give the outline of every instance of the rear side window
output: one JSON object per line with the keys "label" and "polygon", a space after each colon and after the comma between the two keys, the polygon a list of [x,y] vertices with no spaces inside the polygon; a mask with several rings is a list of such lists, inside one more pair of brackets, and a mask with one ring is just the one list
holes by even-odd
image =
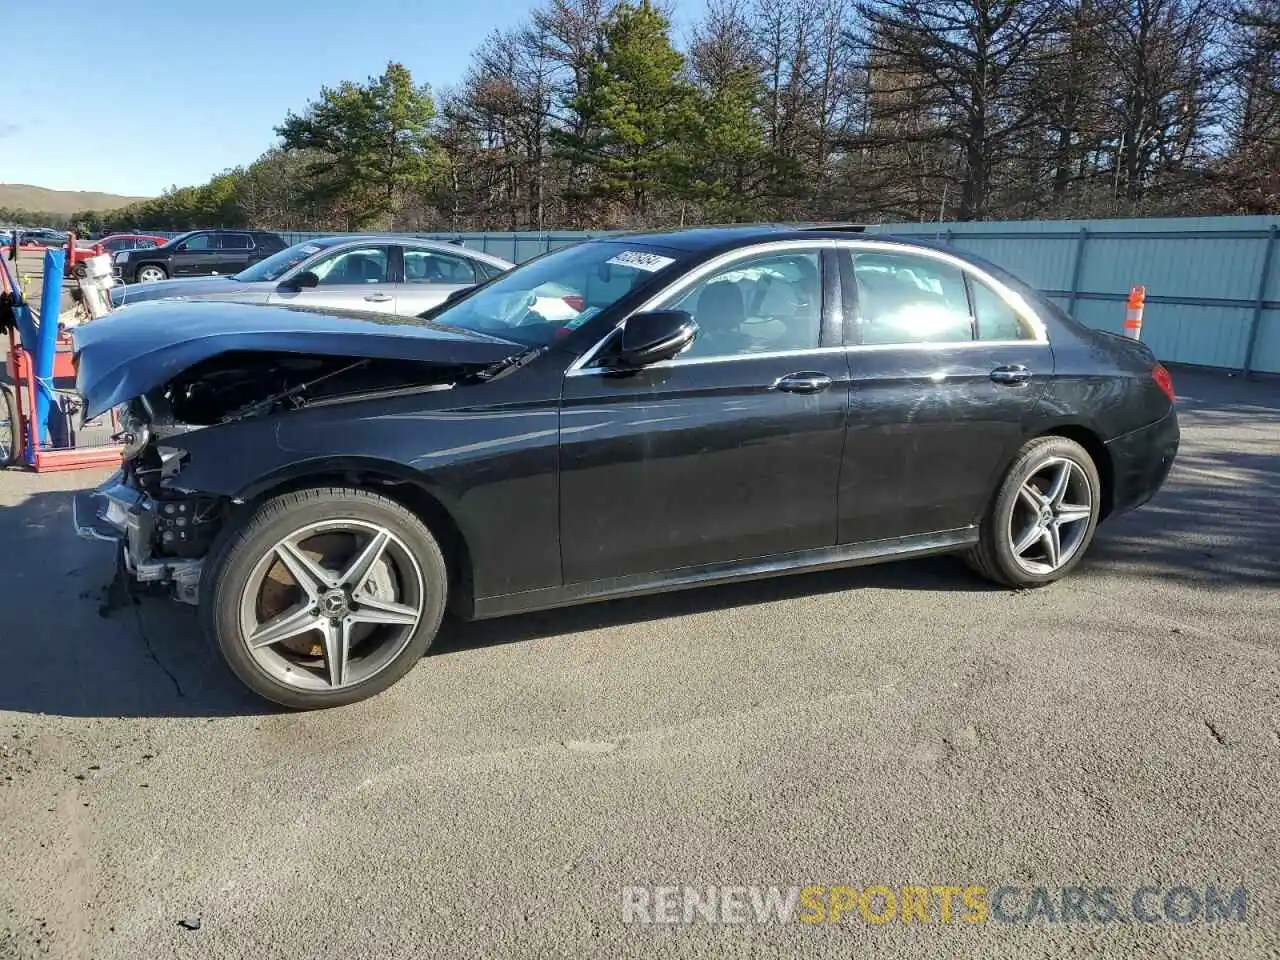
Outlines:
{"label": "rear side window", "polygon": [[441,253],[430,250],[408,248],[403,251],[405,282],[411,284],[430,284],[471,285],[477,282],[477,278],[473,262],[468,258]]}
{"label": "rear side window", "polygon": [[221,235],[220,248],[224,250],[245,250],[252,249],[252,243],[250,238],[247,234],[231,233]]}
{"label": "rear side window", "polygon": [[970,275],[969,280],[978,339],[985,341],[997,341],[1029,339],[1031,335],[1014,310],[988,286]]}
{"label": "rear side window", "polygon": [[868,344],[949,343],[973,340],[974,335],[964,275],[958,268],[932,258],[893,253],[864,253],[854,251],[853,256],[853,276],[857,293],[857,316],[855,343]]}

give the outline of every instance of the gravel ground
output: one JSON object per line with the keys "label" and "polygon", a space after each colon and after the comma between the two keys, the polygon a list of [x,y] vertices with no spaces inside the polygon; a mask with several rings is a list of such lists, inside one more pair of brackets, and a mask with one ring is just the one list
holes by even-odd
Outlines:
{"label": "gravel ground", "polygon": [[[67,492],[97,481],[99,474],[0,474],[0,601],[5,617],[0,693],[0,817],[6,868],[0,876],[0,957],[154,957],[900,956],[913,958],[1278,956],[1280,780],[1280,387],[1179,373],[1185,447],[1168,486],[1152,504],[1105,527],[1084,568],[1066,582],[1037,592],[991,591],[949,558],[789,578],[447,628],[428,659],[387,695],[323,715],[279,715],[242,693],[201,640],[191,611],[154,601],[102,617],[98,604],[110,571],[107,550],[72,538]],[[1245,920],[1194,922],[867,923],[853,910],[839,924],[623,924],[623,887],[650,885],[923,885],[1115,888],[1122,906],[1141,885],[1246,888]]]}

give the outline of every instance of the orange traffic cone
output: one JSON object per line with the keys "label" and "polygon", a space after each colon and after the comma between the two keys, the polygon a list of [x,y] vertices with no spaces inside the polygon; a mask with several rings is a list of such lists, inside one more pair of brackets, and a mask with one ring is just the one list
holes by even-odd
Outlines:
{"label": "orange traffic cone", "polygon": [[1140,339],[1145,300],[1145,287],[1140,285],[1132,287],[1127,303],[1126,317],[1123,326],[1124,335],[1133,339]]}

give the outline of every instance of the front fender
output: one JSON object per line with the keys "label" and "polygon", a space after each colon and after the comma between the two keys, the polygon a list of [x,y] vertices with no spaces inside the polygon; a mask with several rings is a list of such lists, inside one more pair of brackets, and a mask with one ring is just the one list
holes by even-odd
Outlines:
{"label": "front fender", "polygon": [[311,476],[372,474],[410,482],[435,499],[448,513],[465,540],[472,559],[474,595],[482,598],[560,584],[557,487],[559,405],[552,399],[515,406],[443,407],[447,394],[438,393],[312,407],[284,414],[216,425],[165,438],[160,443],[186,452],[181,469],[164,481],[169,487],[251,503],[273,488]]}

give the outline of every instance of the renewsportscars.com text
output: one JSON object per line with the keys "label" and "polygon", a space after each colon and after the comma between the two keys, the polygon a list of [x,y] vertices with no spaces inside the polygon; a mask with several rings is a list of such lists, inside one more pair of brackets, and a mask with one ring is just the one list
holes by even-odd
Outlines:
{"label": "renewsportscars.com text", "polygon": [[1245,887],[1226,888],[1213,885],[1141,886],[1135,888],[955,885],[790,886],[631,886],[622,888],[622,922],[643,924],[744,923],[769,924],[974,924],[1066,924],[1245,922],[1248,896]]}

